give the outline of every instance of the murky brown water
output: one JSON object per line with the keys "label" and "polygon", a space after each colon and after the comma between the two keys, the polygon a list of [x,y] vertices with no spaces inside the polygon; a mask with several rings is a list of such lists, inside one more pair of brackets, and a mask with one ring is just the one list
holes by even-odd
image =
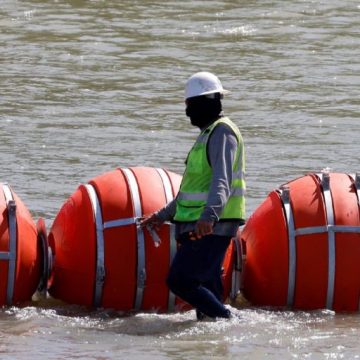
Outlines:
{"label": "murky brown water", "polygon": [[[345,172],[359,172],[359,153],[358,134],[360,86],[360,1],[169,1],[29,1],[0,0],[0,131],[1,181],[7,181],[30,209],[35,219],[42,216],[49,227],[65,199],[82,183],[101,173],[119,167],[142,165],[162,167],[181,173],[185,156],[197,132],[184,116],[183,85],[188,76],[200,69],[215,72],[232,93],[224,101],[225,112],[239,125],[245,138],[247,155],[248,213],[252,212],[274,187],[310,171],[318,171],[326,167]],[[81,309],[55,304],[33,304],[23,308],[7,308],[0,311],[0,359],[44,358],[49,359],[206,359],[264,359],[292,358],[309,359],[359,359],[360,318],[358,314],[336,315],[329,311],[309,312],[275,312],[249,308],[237,309],[238,317],[230,322],[194,323],[194,314],[160,315],[143,314],[122,318],[110,312],[85,312]]]}

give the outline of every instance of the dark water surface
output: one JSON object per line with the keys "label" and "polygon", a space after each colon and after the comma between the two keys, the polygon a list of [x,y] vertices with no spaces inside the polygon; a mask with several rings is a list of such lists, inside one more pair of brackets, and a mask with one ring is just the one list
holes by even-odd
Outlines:
{"label": "dark water surface", "polygon": [[[168,1],[30,1],[0,0],[0,130],[1,182],[7,181],[28,207],[35,218],[44,217],[49,228],[64,201],[78,186],[95,176],[115,168],[141,165],[163,167],[182,174],[184,158],[197,133],[184,115],[183,90],[184,82],[193,72],[204,70],[216,73],[231,93],[223,102],[225,111],[241,128],[246,144],[247,160],[248,214],[252,213],[272,189],[289,180],[327,167],[342,172],[360,172],[358,123],[360,116],[360,1]],[[358,314],[336,315],[330,311],[306,312],[276,312],[243,307],[236,310],[238,317],[228,322],[196,323],[193,313],[170,315],[141,314],[125,318],[106,311],[90,312],[57,304],[34,304],[21,308],[6,308],[0,311],[0,359],[44,358],[49,359],[236,359],[359,359],[360,318]]]}

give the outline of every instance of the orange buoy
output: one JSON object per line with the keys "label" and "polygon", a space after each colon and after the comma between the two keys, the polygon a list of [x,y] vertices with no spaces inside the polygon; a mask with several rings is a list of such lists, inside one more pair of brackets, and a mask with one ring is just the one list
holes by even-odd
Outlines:
{"label": "orange buoy", "polygon": [[311,174],[289,182],[271,193],[250,217],[239,237],[246,244],[246,259],[243,282],[244,294],[254,305],[277,306],[285,306],[298,309],[315,309],[326,308],[338,311],[358,311],[360,296],[360,220],[359,206],[360,192],[360,176],[337,173],[323,173],[319,174]]}
{"label": "orange buoy", "polygon": [[0,222],[1,226],[0,241],[0,306],[9,305],[22,303],[30,300],[38,285],[41,274],[41,250],[38,244],[37,235],[37,228],[28,210],[18,197],[7,184],[0,184]]}
{"label": "orange buoy", "polygon": [[[180,175],[161,169],[142,167],[117,169],[98,176],[85,185],[80,185],[63,206],[54,221],[49,234],[49,242],[54,255],[53,276],[49,290],[52,296],[70,303],[94,307],[111,308],[124,311],[155,310],[162,312],[178,310],[187,306],[170,292],[166,285],[166,279],[170,263],[176,251],[176,244],[173,225],[167,224],[162,225],[157,234],[151,234],[150,230],[137,227],[137,220],[142,216],[156,211],[172,200],[178,191],[181,179]],[[224,283],[228,289],[231,278],[231,253],[228,254],[225,262],[228,270],[224,272]]]}

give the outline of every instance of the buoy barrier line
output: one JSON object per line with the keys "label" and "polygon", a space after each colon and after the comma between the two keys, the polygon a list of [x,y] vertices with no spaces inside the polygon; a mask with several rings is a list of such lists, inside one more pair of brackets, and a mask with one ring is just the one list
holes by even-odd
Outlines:
{"label": "buoy barrier line", "polygon": [[[165,170],[159,168],[155,168],[161,178],[164,190],[166,200],[166,204],[172,201],[174,197],[171,182],[169,177]],[[175,234],[175,225],[170,223],[170,239],[169,237],[170,245],[169,243],[170,251],[170,265],[176,253],[177,249]],[[175,307],[176,297],[174,293],[169,290],[168,307],[168,311],[171,312],[175,311]]]}
{"label": "buoy barrier line", "polygon": [[96,266],[95,289],[94,294],[93,303],[95,307],[99,307],[101,304],[103,288],[104,283],[106,274],[105,272],[104,257],[104,238],[103,229],[104,231],[101,209],[98,197],[95,190],[93,186],[89,184],[85,184],[85,187],[88,193],[92,206],[95,221],[96,233],[96,241],[97,253]]}
{"label": "buoy barrier line", "polygon": [[7,290],[6,299],[7,305],[11,305],[13,299],[15,280],[16,257],[17,247],[17,231],[16,208],[16,204],[13,198],[12,192],[10,188],[7,184],[2,184],[3,194],[4,192],[5,200],[7,205],[8,215],[9,242],[9,252],[0,252],[0,260],[8,260],[8,273]]}
{"label": "buoy barrier line", "polygon": [[[143,229],[142,227],[137,226],[136,230],[137,232],[137,249],[138,253],[137,262],[137,285],[136,292],[135,303],[134,307],[137,311],[141,309],[143,298],[144,290],[146,279],[145,251],[145,241]],[[125,168],[121,169],[121,170],[125,176],[129,187],[133,205],[135,219],[142,217],[142,213],[140,196],[138,184],[135,177],[133,173],[130,169]]]}
{"label": "buoy barrier line", "polygon": [[296,262],[297,260],[295,231],[293,213],[290,202],[290,192],[289,187],[283,186],[280,190],[280,197],[282,201],[284,209],[288,232],[289,252],[289,257],[288,280],[287,304],[290,308],[294,303],[295,288],[296,276]]}
{"label": "buoy barrier line", "polygon": [[[288,187],[284,186],[281,190],[281,197],[284,207],[288,230],[289,248],[289,272],[288,287],[287,306],[293,306],[294,300],[296,277],[296,236],[300,235],[316,233],[326,229],[328,234],[328,279],[326,303],[326,308],[332,309],[334,293],[335,279],[335,232],[329,230],[331,229],[335,230],[334,225],[334,221],[333,204],[330,189],[330,177],[328,173],[317,174],[319,178],[322,188],[326,211],[328,225],[324,227],[304,228],[295,230],[294,223],[293,214],[290,202],[290,192]],[[344,230],[350,228],[344,227],[340,227]]]}
{"label": "buoy barrier line", "polygon": [[[137,284],[134,308],[137,311],[141,309],[143,298],[146,279],[146,265],[145,242],[144,229],[138,224],[143,215],[142,211],[139,187],[136,179],[133,173],[130,169],[124,168],[119,170],[121,170],[125,178],[130,191],[133,207],[134,217],[122,218],[104,222],[103,223],[101,206],[95,188],[90,184],[85,185],[92,207],[95,221],[96,231],[97,261],[96,259],[96,278],[93,305],[98,308],[101,304],[106,272],[105,267],[104,230],[106,229],[131,225],[136,225],[137,259]],[[162,181],[166,200],[167,203],[173,200],[173,194],[171,182],[167,173],[162,169],[156,169]],[[173,259],[177,250],[175,235],[175,225],[169,222],[163,223],[170,226],[170,264]],[[175,305],[176,297],[169,289],[168,310],[171,312],[175,310]],[[155,244],[159,243],[160,238],[153,228],[147,228]]]}
{"label": "buoy barrier line", "polygon": [[111,228],[136,224],[137,260],[137,283],[134,307],[137,311],[141,309],[146,279],[145,254],[145,241],[143,229],[142,227],[138,226],[138,222],[142,215],[141,203],[139,189],[135,176],[130,169],[124,168],[125,169],[120,169],[123,173],[130,191],[133,207],[134,217],[117,219],[103,223],[101,215],[101,209],[95,189],[91,185],[87,184],[86,187],[88,190],[93,207],[93,209],[99,216],[95,215],[97,234],[97,249],[100,253],[97,258],[96,285],[94,304],[98,308],[101,303],[103,285],[105,280],[104,249],[104,239],[103,230]]}
{"label": "buoy barrier line", "polygon": [[[327,224],[323,226],[307,227],[299,228],[295,229],[293,213],[290,201],[290,191],[288,186],[281,187],[279,191],[284,210],[286,221],[288,234],[289,250],[289,268],[288,283],[287,306],[294,306],[294,299],[296,279],[296,265],[297,261],[296,246],[296,236],[325,233],[328,233],[328,275],[326,301],[326,308],[332,309],[333,305],[335,284],[336,262],[336,256],[335,233],[360,233],[360,226],[335,225],[332,195],[331,194],[330,183],[330,177],[329,173],[322,173],[316,175],[322,190],[326,214]],[[358,195],[359,201],[360,177],[357,175],[353,177],[355,189]]]}

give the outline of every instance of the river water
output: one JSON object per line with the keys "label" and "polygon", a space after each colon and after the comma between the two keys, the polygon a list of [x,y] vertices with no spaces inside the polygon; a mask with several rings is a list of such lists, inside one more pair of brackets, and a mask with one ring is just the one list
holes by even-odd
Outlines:
{"label": "river water", "polygon": [[[303,174],[328,168],[341,172],[359,172],[358,122],[360,118],[360,1],[351,0],[177,1],[57,0],[0,0],[0,132],[1,182],[8,182],[30,210],[35,220],[43,216],[49,229],[61,206],[79,184],[115,167],[144,166],[163,167],[181,174],[184,168],[184,159],[197,133],[184,114],[183,92],[184,82],[194,72],[205,70],[216,73],[230,93],[223,101],[225,111],[239,126],[245,139],[247,156],[248,216],[252,213],[272,189]],[[91,311],[49,300],[0,309],[0,359],[7,359],[204,359],[356,359],[360,357],[360,318],[358,314],[336,314],[328,309],[311,312],[259,309],[240,304],[234,311],[237,316],[229,321],[197,323],[193,311],[174,315],[140,314],[124,317],[119,313],[103,310]]]}

